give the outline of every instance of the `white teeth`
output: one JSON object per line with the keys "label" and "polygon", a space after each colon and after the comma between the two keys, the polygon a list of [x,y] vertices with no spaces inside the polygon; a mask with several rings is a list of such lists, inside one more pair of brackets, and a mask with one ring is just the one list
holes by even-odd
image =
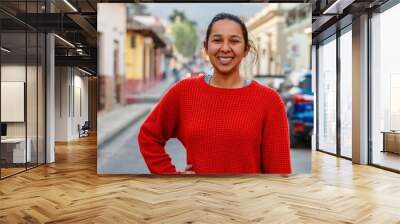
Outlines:
{"label": "white teeth", "polygon": [[233,58],[229,57],[219,57],[219,61],[223,64],[229,64],[231,62]]}

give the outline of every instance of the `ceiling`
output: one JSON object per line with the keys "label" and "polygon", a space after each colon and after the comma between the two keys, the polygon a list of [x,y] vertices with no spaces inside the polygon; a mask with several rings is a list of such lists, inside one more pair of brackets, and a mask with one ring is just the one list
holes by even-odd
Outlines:
{"label": "ceiling", "polygon": [[[25,62],[25,55],[29,60],[36,57],[38,51],[42,46],[38,46],[31,43],[32,39],[37,33],[50,32],[54,32],[59,36],[55,38],[55,43],[56,65],[71,66],[78,66],[96,73],[97,68],[97,0],[47,0],[47,6],[45,0],[26,1],[10,0],[0,0],[0,22],[2,33],[2,45],[11,51],[2,60],[7,60],[14,63],[21,62]],[[25,44],[26,38],[29,45]],[[28,34],[32,32],[36,34],[34,35]],[[6,54],[3,50],[1,54]]]}
{"label": "ceiling", "polygon": [[[23,0],[0,0],[0,22],[2,33],[11,33],[4,36],[3,45],[9,48],[15,49],[12,54],[19,55],[26,55],[25,48],[25,29],[29,32],[54,32],[62,38],[76,46],[72,47],[59,38],[55,39],[56,51],[56,65],[84,66],[93,71],[97,71],[97,3],[126,2],[135,2],[131,0],[117,0],[47,0],[47,7],[44,0],[27,1]],[[312,29],[313,38],[323,35],[339,21],[343,21],[345,17],[354,16],[358,14],[378,7],[388,0],[289,0],[284,2],[308,3],[312,4]],[[35,48],[33,44],[28,44],[27,51],[29,55],[34,52]],[[267,2],[283,2],[273,0]],[[51,9],[52,13],[48,13]]]}
{"label": "ceiling", "polygon": [[313,7],[312,15],[313,31],[313,37],[315,37],[333,25],[347,16],[353,17],[369,11],[372,11],[389,0],[311,0]]}

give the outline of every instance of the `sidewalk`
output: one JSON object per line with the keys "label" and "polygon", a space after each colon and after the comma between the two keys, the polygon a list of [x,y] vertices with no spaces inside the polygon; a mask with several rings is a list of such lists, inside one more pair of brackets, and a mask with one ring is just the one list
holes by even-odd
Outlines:
{"label": "sidewalk", "polygon": [[174,79],[172,76],[168,76],[165,80],[158,84],[154,87],[145,92],[138,94],[134,94],[133,97],[134,101],[135,99],[135,103],[150,102],[158,102],[161,97],[164,93],[165,91],[169,89],[171,85],[173,85],[175,80]]}
{"label": "sidewalk", "polygon": [[111,111],[98,115],[98,123],[97,138],[98,150],[106,143],[110,142],[113,138],[119,134],[125,129],[136,122],[141,119],[148,114],[164,93],[174,82],[174,78],[168,78],[166,79],[147,91],[143,93],[135,95],[136,100],[137,103],[131,105],[123,106],[116,108]]}

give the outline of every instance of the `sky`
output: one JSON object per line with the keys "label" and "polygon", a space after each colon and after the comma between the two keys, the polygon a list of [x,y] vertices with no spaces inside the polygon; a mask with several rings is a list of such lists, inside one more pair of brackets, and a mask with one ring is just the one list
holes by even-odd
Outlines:
{"label": "sky", "polygon": [[168,16],[173,13],[173,9],[184,11],[185,15],[191,20],[196,21],[199,29],[205,30],[207,26],[213,17],[218,13],[225,12],[240,16],[250,17],[260,11],[267,3],[144,3],[147,7],[147,11],[154,15],[158,15],[168,21]]}

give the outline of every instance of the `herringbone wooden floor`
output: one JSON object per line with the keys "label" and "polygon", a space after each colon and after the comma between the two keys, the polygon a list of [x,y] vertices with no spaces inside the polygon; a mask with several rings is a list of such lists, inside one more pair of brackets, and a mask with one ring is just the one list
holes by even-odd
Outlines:
{"label": "herringbone wooden floor", "polygon": [[400,223],[400,175],[368,166],[351,165],[351,162],[318,152],[313,152],[313,173],[309,175],[298,175],[287,177],[271,175],[187,176],[97,176],[96,171],[96,144],[94,136],[77,142],[57,145],[56,163],[40,167],[4,180],[0,182],[0,223],[173,223],[374,223]]}

